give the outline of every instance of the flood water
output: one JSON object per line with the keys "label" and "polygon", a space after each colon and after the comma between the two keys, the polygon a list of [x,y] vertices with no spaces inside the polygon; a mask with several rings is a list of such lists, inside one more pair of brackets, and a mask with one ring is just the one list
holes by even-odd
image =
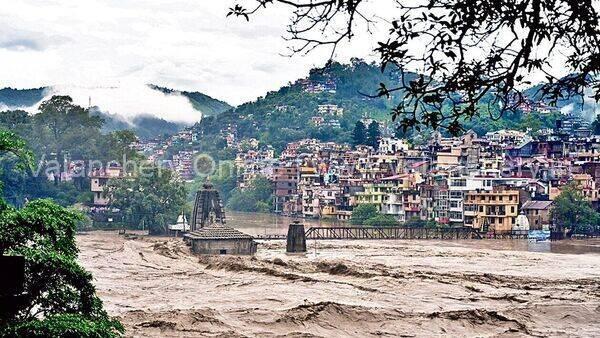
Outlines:
{"label": "flood water", "polygon": [[282,216],[277,214],[259,213],[236,212],[227,210],[226,213],[226,221],[228,225],[252,235],[281,234],[286,234],[289,224],[295,221],[298,221],[304,224],[307,228],[313,226],[331,226],[335,224],[334,222],[315,219],[306,219],[295,217]]}
{"label": "flood water", "polygon": [[[600,239],[589,239],[567,240],[552,242],[543,242],[531,243],[526,240],[489,240],[463,240],[443,241],[443,245],[448,246],[453,246],[468,247],[476,249],[505,250],[518,251],[541,252],[563,254],[600,254]],[[307,219],[284,216],[276,214],[237,212],[228,210],[226,213],[227,224],[230,226],[252,235],[267,235],[276,234],[283,235],[287,233],[288,225],[294,221],[298,221],[304,224],[307,228],[313,226],[339,226],[348,224],[329,220]]]}

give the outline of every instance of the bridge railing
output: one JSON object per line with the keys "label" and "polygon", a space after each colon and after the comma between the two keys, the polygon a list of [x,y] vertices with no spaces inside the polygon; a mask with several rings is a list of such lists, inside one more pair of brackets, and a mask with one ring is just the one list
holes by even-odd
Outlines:
{"label": "bridge railing", "polygon": [[452,228],[417,228],[395,227],[310,227],[305,233],[307,239],[464,239],[479,238],[479,236],[473,229],[468,227]]}

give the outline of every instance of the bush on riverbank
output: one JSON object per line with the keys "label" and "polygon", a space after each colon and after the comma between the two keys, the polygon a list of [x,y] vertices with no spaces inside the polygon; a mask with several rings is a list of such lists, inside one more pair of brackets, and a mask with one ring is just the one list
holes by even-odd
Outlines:
{"label": "bush on riverbank", "polygon": [[238,188],[234,189],[227,203],[227,208],[235,211],[254,212],[268,212],[272,210],[272,182],[265,177],[259,176],[254,179],[250,182],[249,186],[244,189]]}

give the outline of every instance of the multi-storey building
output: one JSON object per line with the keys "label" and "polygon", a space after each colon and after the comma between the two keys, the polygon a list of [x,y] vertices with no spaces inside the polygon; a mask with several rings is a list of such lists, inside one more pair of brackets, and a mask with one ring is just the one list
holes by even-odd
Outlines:
{"label": "multi-storey building", "polygon": [[513,225],[515,225],[519,210],[519,192],[516,190],[509,190],[502,187],[496,187],[491,191],[473,191],[467,192],[464,201],[465,205],[464,212],[465,213],[464,224],[480,230],[486,230],[487,227],[489,230],[499,232],[512,230]]}
{"label": "multi-storey building", "polygon": [[292,163],[279,167],[274,167],[273,172],[272,180],[274,183],[274,208],[275,212],[280,212],[284,211],[284,204],[294,198],[298,193],[298,185],[300,174],[297,164]]}
{"label": "multi-storey building", "polygon": [[106,207],[110,202],[110,194],[106,190],[106,186],[109,180],[112,179],[122,178],[124,175],[122,167],[118,164],[112,163],[105,168],[101,168],[93,170],[90,175],[91,183],[91,187],[90,189],[93,194],[93,207]]}

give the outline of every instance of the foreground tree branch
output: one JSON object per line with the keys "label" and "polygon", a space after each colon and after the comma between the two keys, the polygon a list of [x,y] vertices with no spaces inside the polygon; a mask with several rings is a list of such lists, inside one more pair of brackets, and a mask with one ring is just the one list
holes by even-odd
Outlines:
{"label": "foreground tree branch", "polygon": [[[285,38],[290,44],[291,54],[308,53],[319,47],[330,48],[329,64],[341,44],[354,38],[357,32],[370,34],[372,25],[379,24],[375,17],[389,17],[389,23],[384,23],[389,30],[387,36],[375,50],[379,54],[382,71],[387,67],[396,67],[403,76],[399,84],[389,88],[384,83],[370,96],[381,97],[396,93],[403,96],[403,101],[390,113],[403,129],[424,127],[445,128],[455,134],[461,131],[461,122],[480,116],[478,105],[497,106],[500,116],[489,116],[497,120],[506,111],[515,109],[526,101],[522,89],[532,85],[532,76],[545,80],[535,96],[554,105],[561,99],[590,97],[600,101],[600,84],[598,77],[600,66],[600,51],[597,6],[599,1],[545,0],[438,0],[422,1],[392,0],[373,2],[362,0],[241,0],[227,13],[248,20],[269,6],[281,6],[290,9],[292,16]],[[375,12],[382,4],[393,5],[395,12],[366,15],[364,9],[369,6]],[[405,76],[409,71],[419,73],[417,77],[409,80]]]}

